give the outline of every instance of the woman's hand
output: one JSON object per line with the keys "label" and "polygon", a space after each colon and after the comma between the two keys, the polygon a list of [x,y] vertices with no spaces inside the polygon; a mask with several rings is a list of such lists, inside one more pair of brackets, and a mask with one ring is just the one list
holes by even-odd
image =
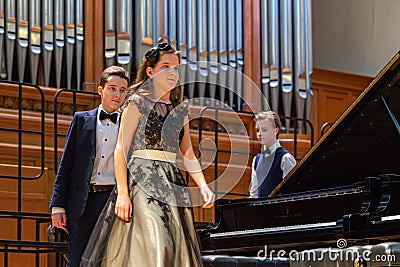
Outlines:
{"label": "woman's hand", "polygon": [[202,207],[205,208],[210,208],[214,206],[215,196],[215,195],[210,189],[207,185],[200,187],[200,192],[202,196],[205,203],[204,203]]}
{"label": "woman's hand", "polygon": [[118,217],[127,222],[129,222],[130,218],[132,215],[132,204],[128,194],[121,194],[123,195],[118,194],[117,197],[115,208],[115,213]]}

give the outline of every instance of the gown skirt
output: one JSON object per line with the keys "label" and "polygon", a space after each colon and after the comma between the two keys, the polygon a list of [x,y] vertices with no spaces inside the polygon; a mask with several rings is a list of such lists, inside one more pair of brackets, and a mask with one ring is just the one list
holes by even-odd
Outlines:
{"label": "gown skirt", "polygon": [[99,218],[82,258],[81,266],[90,266],[123,267],[127,266],[154,267],[190,267],[202,266],[201,256],[193,221],[193,215],[190,192],[186,186],[179,168],[174,163],[133,157],[129,163],[128,188],[133,207],[131,220],[126,222],[116,216],[114,212],[116,199],[116,187],[113,191]]}

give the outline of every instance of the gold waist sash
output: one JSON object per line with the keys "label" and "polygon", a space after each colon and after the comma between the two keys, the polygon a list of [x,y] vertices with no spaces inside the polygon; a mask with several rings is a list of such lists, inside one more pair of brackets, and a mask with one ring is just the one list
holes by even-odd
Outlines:
{"label": "gold waist sash", "polygon": [[136,150],[132,152],[132,157],[134,157],[146,159],[164,161],[174,163],[176,162],[176,153],[169,152],[165,151],[157,150],[145,149],[143,150]]}

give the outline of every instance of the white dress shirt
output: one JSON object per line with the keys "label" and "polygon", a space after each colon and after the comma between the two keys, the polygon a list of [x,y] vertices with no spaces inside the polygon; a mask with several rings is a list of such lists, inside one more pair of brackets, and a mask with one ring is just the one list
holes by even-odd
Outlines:
{"label": "white dress shirt", "polygon": [[102,109],[103,111],[102,105],[100,105],[98,111],[97,117],[96,136],[96,155],[95,159],[91,178],[90,183],[100,185],[115,185],[114,160],[114,151],[116,146],[118,135],[119,121],[118,117],[117,123],[113,123],[110,119],[107,119],[100,121],[99,117]]}

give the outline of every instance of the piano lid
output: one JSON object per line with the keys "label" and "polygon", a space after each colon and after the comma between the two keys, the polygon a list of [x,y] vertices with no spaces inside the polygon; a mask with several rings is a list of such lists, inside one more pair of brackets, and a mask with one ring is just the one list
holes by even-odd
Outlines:
{"label": "piano lid", "polygon": [[339,118],[329,130],[303,158],[269,196],[301,192],[344,186],[363,181],[366,176],[376,176],[386,173],[400,173],[400,77],[400,53],[397,53],[345,112]]}

